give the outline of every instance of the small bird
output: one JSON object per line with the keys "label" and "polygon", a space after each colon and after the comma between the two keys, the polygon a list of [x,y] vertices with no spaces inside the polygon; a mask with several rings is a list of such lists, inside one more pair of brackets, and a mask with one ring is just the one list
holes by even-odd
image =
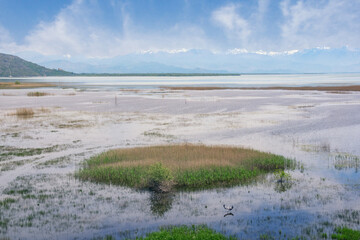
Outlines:
{"label": "small bird", "polygon": [[230,212],[227,213],[223,216],[225,217],[230,216],[234,216],[234,214]]}
{"label": "small bird", "polygon": [[233,208],[233,206],[230,207],[226,206],[225,207],[225,203],[223,206],[225,210],[226,208],[227,211],[231,211]]}

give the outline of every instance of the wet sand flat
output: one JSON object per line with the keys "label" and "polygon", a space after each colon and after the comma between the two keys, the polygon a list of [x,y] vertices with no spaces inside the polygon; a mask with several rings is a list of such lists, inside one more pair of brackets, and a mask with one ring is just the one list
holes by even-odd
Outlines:
{"label": "wet sand flat", "polygon": [[[117,238],[141,236],[166,225],[205,224],[227,235],[235,234],[239,238],[258,238],[260,233],[266,233],[278,239],[280,231],[288,237],[305,236],[311,237],[330,232],[337,224],[359,229],[360,207],[358,203],[360,196],[359,164],[360,148],[357,140],[360,135],[360,94],[354,90],[345,94],[339,89],[312,91],[317,89],[295,89],[291,91],[284,89],[257,90],[225,89],[194,91],[190,89],[155,89],[82,91],[74,89],[47,88],[40,91],[50,94],[34,98],[26,95],[35,89],[0,89],[0,199],[3,203],[0,215],[0,236],[27,239],[62,239],[77,238],[82,239],[112,235]],[[245,147],[277,154],[296,159],[301,167],[291,172],[292,184],[286,188],[277,185],[274,176],[270,174],[246,186],[160,195],[118,186],[79,181],[73,175],[89,157],[110,149],[178,143],[188,143]],[[28,108],[34,110],[31,117],[20,117],[15,114],[18,108]],[[225,216],[223,204],[234,205],[233,216]]]}

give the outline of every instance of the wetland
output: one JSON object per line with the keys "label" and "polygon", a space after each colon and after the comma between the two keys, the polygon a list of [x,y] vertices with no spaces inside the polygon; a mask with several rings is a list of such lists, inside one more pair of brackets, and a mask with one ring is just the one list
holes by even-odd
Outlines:
{"label": "wetland", "polygon": [[[359,164],[360,148],[357,140],[360,135],[360,93],[355,91],[342,92],[276,89],[258,90],[227,89],[199,90],[148,88],[125,89],[63,88],[51,87],[44,89],[0,89],[0,237],[7,239],[74,239],[130,239],[147,236],[158,231],[181,231],[191,234],[199,229],[211,234],[221,234],[224,238],[257,239],[290,239],[300,237],[307,239],[331,239],[333,234],[357,234],[350,231],[360,229],[360,181]],[[172,182],[176,177],[177,162],[170,158],[175,150],[165,147],[189,148],[178,153],[191,153],[191,148],[202,148],[203,160],[193,162],[188,156],[185,170],[190,169],[197,173],[196,169],[206,163],[229,170],[236,168],[239,157],[231,154],[229,160],[227,153],[211,152],[217,148],[233,151],[240,149],[265,156],[275,156],[283,161],[290,160],[297,164],[280,164],[280,170],[286,171],[274,174],[276,167],[252,176],[244,181],[230,181],[231,185],[221,184],[229,180],[221,180],[209,188],[196,181],[191,188],[175,187],[176,191],[157,192],[147,190],[148,179],[135,184],[130,183],[118,184],[112,179],[96,181],[83,172],[103,164],[100,168],[115,167],[137,168],[136,160],[144,164],[147,176],[152,166]],[[108,155],[131,154],[134,149],[144,154],[149,159],[135,159],[119,163],[111,159]],[[229,215],[223,204],[235,207]],[[160,150],[153,156],[144,150],[152,150]],[[286,176],[290,176],[287,181],[278,181]],[[159,162],[159,152],[165,155]],[[99,158],[108,157],[105,163]],[[210,172],[201,172],[207,176]],[[76,175],[83,173],[83,178]],[[184,180],[193,179],[187,176]]]}

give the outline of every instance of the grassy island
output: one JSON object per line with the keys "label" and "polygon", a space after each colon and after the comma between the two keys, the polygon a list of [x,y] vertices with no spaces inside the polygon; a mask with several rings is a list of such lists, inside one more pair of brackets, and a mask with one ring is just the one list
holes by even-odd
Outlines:
{"label": "grassy island", "polygon": [[111,150],[91,158],[86,161],[84,168],[79,171],[76,175],[83,180],[88,180],[97,182],[108,183],[139,188],[149,188],[156,191],[165,192],[175,188],[179,189],[184,188],[206,188],[220,186],[227,186],[248,181],[263,173],[271,172],[278,169],[284,169],[284,166],[288,166],[292,161],[281,156],[243,148],[216,146],[193,145],[186,144],[182,145],[177,145],[157,146],[119,149]]}

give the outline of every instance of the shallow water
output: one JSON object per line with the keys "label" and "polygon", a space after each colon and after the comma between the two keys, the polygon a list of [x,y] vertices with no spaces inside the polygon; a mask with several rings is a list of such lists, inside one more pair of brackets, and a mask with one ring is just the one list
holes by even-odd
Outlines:
{"label": "shallow water", "polygon": [[[146,89],[135,91],[116,90],[106,91],[79,91],[72,89],[41,89],[52,94],[42,97],[27,97],[27,92],[35,90],[17,90],[0,90],[0,194],[0,200],[11,198],[17,200],[6,207],[0,208],[0,236],[27,239],[61,239],[103,237],[108,234],[118,238],[141,236],[162,226],[185,224],[206,224],[222,233],[248,239],[256,239],[262,234],[267,234],[279,239],[298,236],[318,238],[321,233],[331,233],[334,226],[343,225],[360,230],[360,172],[360,150],[358,141],[360,134],[360,94],[355,92],[344,94],[313,91],[244,91],[240,90],[204,91],[166,91]],[[303,166],[291,172],[292,180],[290,185],[280,186],[273,175],[264,176],[247,185],[228,188],[158,195],[145,191],[137,191],[127,188],[79,181],[74,178],[74,173],[88,157],[108,149],[183,142],[250,147],[296,159]],[[36,113],[33,117],[24,119],[12,115],[18,107],[32,107]],[[234,205],[233,215],[226,215],[223,204]],[[16,156],[15,152],[28,150],[28,156]],[[43,149],[35,153],[34,148]]]}
{"label": "shallow water", "polygon": [[136,89],[142,89],[146,88],[151,89],[157,88],[163,86],[202,86],[225,87],[258,87],[281,86],[319,86],[356,85],[360,84],[360,74],[356,73],[349,73],[345,74],[248,74],[244,74],[236,76],[155,76],[124,76],[102,77],[37,77],[15,78],[0,78],[0,81],[6,81],[13,82],[17,80],[21,82],[46,82],[53,83],[61,87],[69,87],[81,89],[94,89],[109,90],[125,88]]}

